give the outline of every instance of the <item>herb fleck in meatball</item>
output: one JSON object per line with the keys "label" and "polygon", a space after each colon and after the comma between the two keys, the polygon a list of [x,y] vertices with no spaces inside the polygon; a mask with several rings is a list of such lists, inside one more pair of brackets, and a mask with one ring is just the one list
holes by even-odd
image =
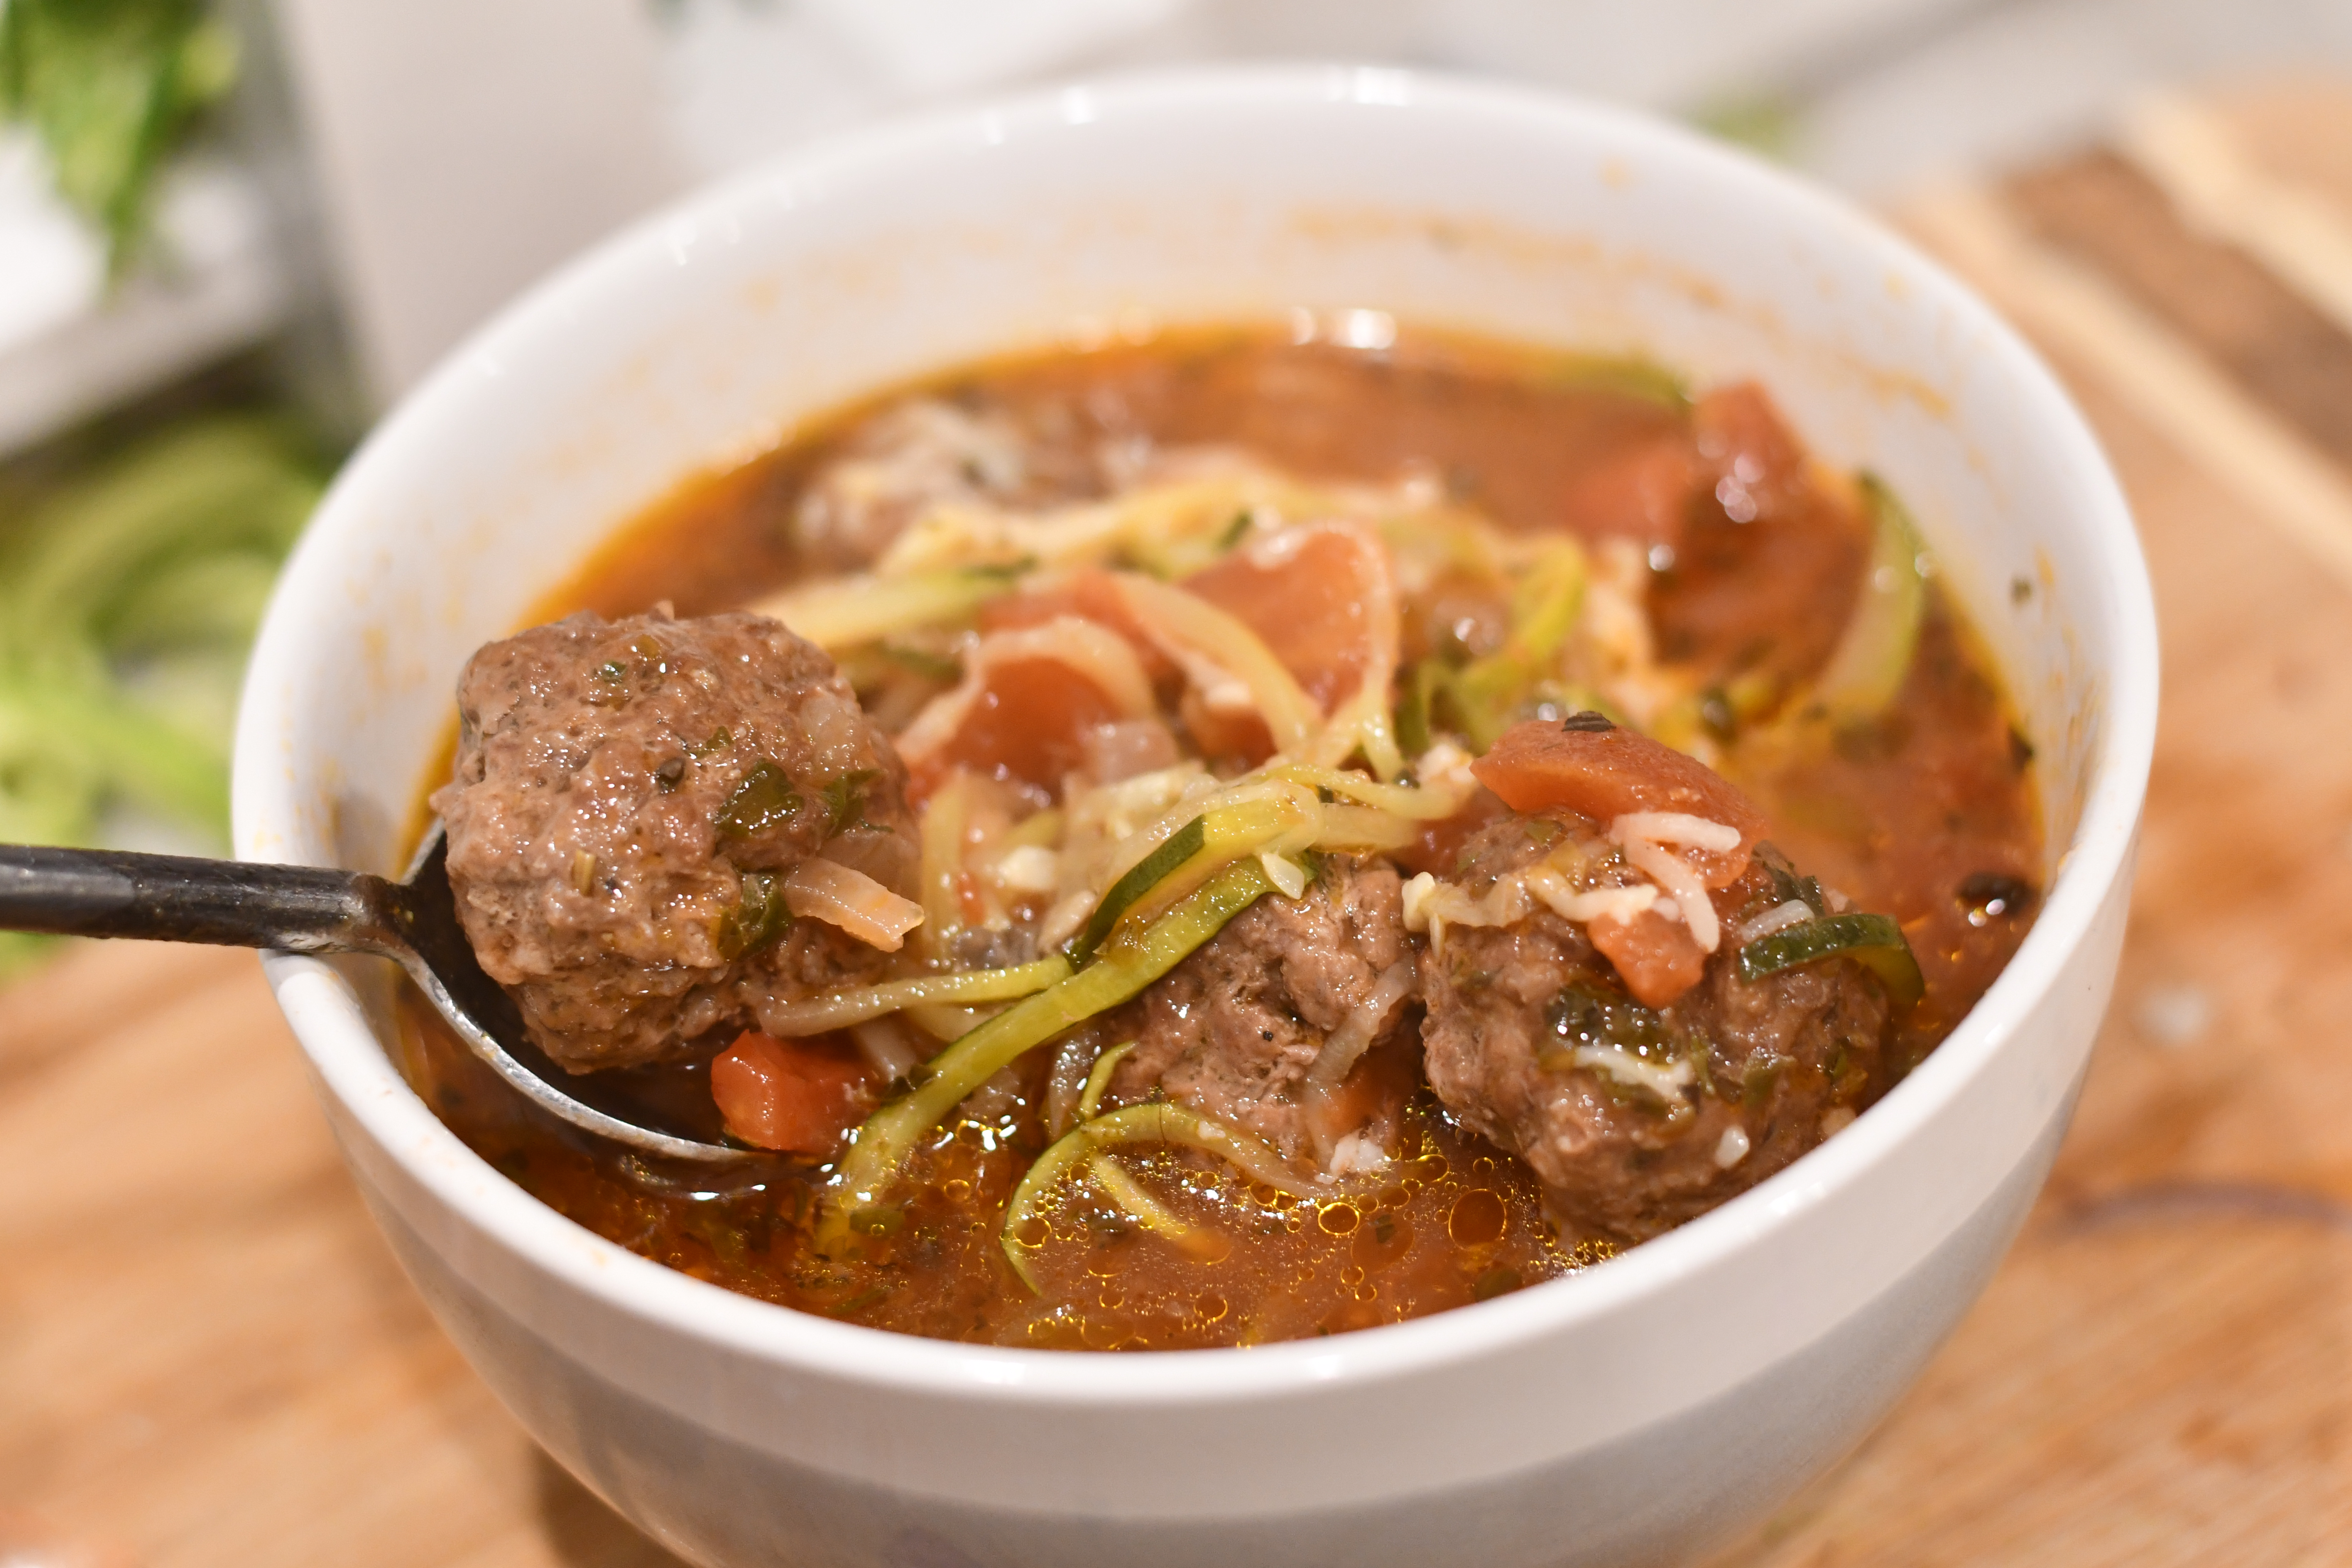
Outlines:
{"label": "herb fleck in meatball", "polygon": [[761,1006],[879,972],[883,954],[833,925],[788,914],[782,883],[795,868],[822,856],[905,896],[912,891],[918,855],[901,763],[824,654],[773,620],[743,613],[686,620],[644,616],[610,622],[584,613],[490,645],[477,653],[459,679],[460,735],[453,780],[431,798],[447,826],[449,873],[461,921],[485,970],[515,996],[532,1040],[573,1071],[672,1058],[712,1029],[758,1016]]}

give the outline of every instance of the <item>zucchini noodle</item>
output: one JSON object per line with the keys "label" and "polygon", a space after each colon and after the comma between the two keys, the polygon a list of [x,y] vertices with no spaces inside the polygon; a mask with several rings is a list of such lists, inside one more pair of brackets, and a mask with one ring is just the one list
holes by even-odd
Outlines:
{"label": "zucchini noodle", "polygon": [[1344,1079],[1373,1041],[1391,1012],[1410,994],[1417,980],[1417,965],[1410,954],[1381,973],[1362,1002],[1356,1005],[1328,1037],[1307,1076],[1306,1086],[1309,1096],[1324,1100],[1337,1092]]}
{"label": "zucchini noodle", "polygon": [[749,609],[782,622],[803,638],[831,652],[944,622],[964,622],[984,603],[1011,592],[1019,583],[1018,572],[966,569],[907,574],[858,574],[824,579],[755,601]]}
{"label": "zucchini noodle", "polygon": [[1263,870],[1265,856],[1285,856],[1313,845],[1321,828],[1324,808],[1307,792],[1290,785],[1286,793],[1249,798],[1209,811],[1181,828],[1161,848],[1197,842],[1198,847],[1181,859],[1161,860],[1160,850],[1128,874],[1131,877],[1150,867],[1156,875],[1138,879],[1123,904],[1118,901],[1128,877],[1108,893],[1088,929],[1090,933],[1108,932],[1122,922],[1149,921],[1236,860],[1255,858]]}
{"label": "zucchini noodle", "polygon": [[1080,1095],[1077,1109],[1079,1121],[1091,1121],[1098,1114],[1103,1095],[1108,1091],[1110,1079],[1118,1066],[1135,1048],[1137,1042],[1129,1041],[1105,1051],[1094,1063]]}
{"label": "zucchini noodle", "polygon": [[926,948],[934,960],[944,961],[950,958],[953,940],[964,926],[961,887],[965,837],[970,818],[972,780],[960,770],[931,794],[918,822],[920,861],[919,875],[920,899],[926,916],[921,931]]}
{"label": "zucchini noodle", "polygon": [[[937,505],[917,518],[882,556],[877,571],[886,576],[1027,561],[1055,567],[1130,561],[1167,576],[1180,575],[1222,552],[1223,537],[1236,519],[1370,514],[1391,520],[1428,510],[1408,493],[1361,487],[1306,485],[1268,468],[1224,461],[1219,472],[1150,484],[1108,500],[1076,503],[1026,515],[961,504]],[[1449,513],[1426,531],[1442,536]]]}
{"label": "zucchini noodle", "polygon": [[977,1027],[932,1060],[926,1082],[879,1109],[859,1130],[843,1162],[820,1225],[820,1244],[838,1247],[855,1214],[880,1203],[919,1141],[989,1078],[1033,1047],[1138,994],[1215,935],[1229,921],[1271,889],[1263,868],[1254,858],[1235,862],[1146,929],[1115,936],[1090,964]]}
{"label": "zucchini noodle", "polygon": [[1411,845],[1421,836],[1419,823],[1379,810],[1358,806],[1330,805],[1320,807],[1321,826],[1310,843],[1312,848],[1359,851],[1392,851]]}
{"label": "zucchini noodle", "polygon": [[1181,666],[1198,687],[1204,679],[1193,668],[1203,663],[1232,677],[1246,691],[1249,702],[1265,721],[1278,754],[1304,750],[1323,721],[1321,711],[1258,636],[1236,617],[1183,589],[1134,574],[1120,574],[1115,578],[1127,607],[1155,645]]}
{"label": "zucchini noodle", "polygon": [[1925,610],[1924,551],[1906,508],[1883,481],[1865,472],[1860,481],[1873,521],[1873,547],[1855,607],[1838,644],[1815,682],[1814,696],[1834,720],[1874,717],[1894,701],[1909,670]]}
{"label": "zucchini noodle", "polygon": [[1108,1154],[1097,1152],[1087,1160],[1087,1178],[1144,1229],[1167,1240],[1196,1258],[1211,1259],[1229,1249],[1229,1245],[1213,1230],[1189,1223],[1165,1206]]}
{"label": "zucchini noodle", "polygon": [[1068,960],[1058,954],[1017,966],[915,977],[840,991],[770,1008],[762,1016],[762,1026],[766,1033],[782,1037],[808,1036],[846,1027],[911,1007],[935,1005],[1011,1000],[1031,994],[1066,978],[1072,970]]}
{"label": "zucchini noodle", "polygon": [[1458,812],[1476,788],[1475,780],[1465,770],[1425,781],[1419,787],[1381,783],[1349,770],[1301,762],[1287,762],[1277,758],[1263,770],[1263,777],[1284,780],[1343,796],[1393,816],[1417,822],[1443,820]]}
{"label": "zucchini noodle", "polygon": [[[1041,1221],[1044,1204],[1064,1175],[1082,1162],[1109,1163],[1099,1152],[1110,1146],[1152,1142],[1186,1145],[1216,1155],[1260,1184],[1297,1197],[1312,1198],[1330,1194],[1294,1173],[1276,1150],[1252,1135],[1175,1103],[1156,1101],[1118,1110],[1085,1121],[1046,1150],[1024,1175],[1008,1202],[1000,1241],[1013,1269],[1033,1291],[1038,1289],[1024,1254],[1036,1248],[1019,1238],[1033,1219]],[[1141,1191],[1129,1181],[1127,1193],[1106,1188],[1106,1194],[1150,1228],[1159,1228],[1125,1200]],[[1152,1213],[1176,1219],[1145,1195]],[[1175,1220],[1188,1234],[1195,1228]]]}

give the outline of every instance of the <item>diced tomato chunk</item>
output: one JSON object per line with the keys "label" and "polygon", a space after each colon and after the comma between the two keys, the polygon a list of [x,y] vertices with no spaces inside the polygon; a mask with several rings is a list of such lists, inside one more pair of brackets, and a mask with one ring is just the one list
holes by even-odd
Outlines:
{"label": "diced tomato chunk", "polygon": [[821,1156],[835,1152],[847,1132],[863,1121],[874,1103],[870,1069],[854,1047],[825,1037],[786,1040],[748,1030],[711,1063],[711,1094],[730,1131],[743,1142],[770,1150]]}
{"label": "diced tomato chunk", "polygon": [[1513,809],[1531,816],[1570,811],[1605,826],[1618,816],[1637,811],[1685,814],[1730,826],[1741,835],[1738,847],[1727,854],[1687,855],[1711,887],[1727,886],[1740,874],[1767,824],[1762,813],[1738,787],[1695,759],[1622,726],[1588,727],[1582,719],[1562,722],[1529,720],[1507,731],[1471,768],[1476,777]]}
{"label": "diced tomato chunk", "polygon": [[1643,910],[1629,917],[1604,915],[1591,921],[1587,930],[1594,947],[1608,958],[1633,995],[1646,1006],[1662,1009],[1680,997],[1703,977],[1707,955],[1700,949],[1684,921],[1667,919],[1654,910]]}
{"label": "diced tomato chunk", "polygon": [[1263,719],[1254,710],[1229,712],[1211,709],[1193,689],[1185,691],[1178,710],[1197,751],[1205,757],[1217,760],[1234,759],[1252,768],[1261,763],[1275,752],[1272,736]]}
{"label": "diced tomato chunk", "polygon": [[1233,616],[1257,635],[1326,714],[1357,690],[1381,639],[1395,633],[1379,623],[1396,615],[1384,550],[1350,527],[1320,525],[1272,542],[1282,548],[1239,549],[1185,581],[1184,587]]}
{"label": "diced tomato chunk", "polygon": [[1734,477],[1746,490],[1766,492],[1804,483],[1806,453],[1763,388],[1755,382],[1742,382],[1711,391],[1697,400],[1692,414],[1698,451],[1715,471]]}
{"label": "diced tomato chunk", "polygon": [[979,628],[984,633],[1045,625],[1060,616],[1072,616],[1096,622],[1118,634],[1133,646],[1147,676],[1156,684],[1173,680],[1179,673],[1176,666],[1136,624],[1112,574],[1097,567],[1076,568],[1053,586],[1029,590],[987,602],[980,611]]}
{"label": "diced tomato chunk", "polygon": [[1691,500],[1703,478],[1697,454],[1689,437],[1680,430],[1665,433],[1619,452],[1577,477],[1563,498],[1563,518],[1571,531],[1586,538],[1623,537],[1652,544],[1679,545]]}
{"label": "diced tomato chunk", "polygon": [[985,776],[1012,777],[1051,792],[1058,791],[1065,775],[1086,762],[1085,739],[1090,730],[1125,716],[1096,685],[1058,659],[1031,658],[995,664],[954,734],[943,749],[926,760],[915,792],[919,798],[958,766]]}

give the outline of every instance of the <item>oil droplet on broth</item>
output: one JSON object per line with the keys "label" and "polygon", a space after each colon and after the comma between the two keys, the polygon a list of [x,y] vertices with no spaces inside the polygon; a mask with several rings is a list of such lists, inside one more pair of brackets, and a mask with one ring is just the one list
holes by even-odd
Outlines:
{"label": "oil droplet on broth", "polygon": [[1448,1215],[1448,1234],[1454,1242],[1463,1246],[1488,1245],[1501,1238],[1507,1222],[1507,1213],[1500,1197],[1489,1190],[1479,1188],[1464,1192],[1455,1200]]}

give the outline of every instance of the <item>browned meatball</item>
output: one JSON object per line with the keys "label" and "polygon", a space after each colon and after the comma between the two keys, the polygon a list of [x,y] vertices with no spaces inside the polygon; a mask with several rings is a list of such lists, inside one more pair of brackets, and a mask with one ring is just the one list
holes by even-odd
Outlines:
{"label": "browned meatball", "polygon": [[431,798],[447,826],[449,874],[462,922],[485,970],[515,995],[532,1041],[573,1071],[665,1060],[707,1031],[756,1015],[761,1005],[879,970],[883,955],[829,924],[788,916],[779,885],[784,873],[822,852],[904,895],[912,891],[917,857],[902,765],[823,652],[764,616],[733,613],[693,620],[576,616],[483,647],[459,679],[460,735],[453,780]]}
{"label": "browned meatball", "polygon": [[[1825,1137],[1825,1118],[1844,1118],[1883,1090],[1892,1010],[1879,980],[1851,961],[1837,958],[1743,981],[1729,934],[1696,985],[1662,1010],[1636,1003],[1580,926],[1538,901],[1533,913],[1507,927],[1448,927],[1441,951],[1423,957],[1424,1070],[1440,1099],[1469,1127],[1525,1161],[1545,1186],[1551,1209],[1566,1226],[1588,1236],[1629,1242],[1647,1238],[1709,1209],[1780,1169]],[[1515,817],[1484,829],[1465,850],[1465,868],[1486,878],[1518,869],[1548,853],[1559,829]],[[1716,898],[1727,921],[1744,918],[1779,902],[1770,873],[1759,863]],[[1611,1072],[1578,1062],[1579,1049],[1628,1052],[1641,1067]]]}
{"label": "browned meatball", "polygon": [[[1412,957],[1402,924],[1400,878],[1387,861],[1332,857],[1299,900],[1266,895],[1149,990],[1118,1019],[1112,1037],[1138,1042],[1112,1079],[1112,1098],[1132,1103],[1157,1088],[1180,1103],[1256,1133],[1293,1158],[1322,1157],[1338,1139],[1354,1131],[1381,1146],[1392,1141],[1394,1107],[1364,1096],[1333,1095],[1326,1105],[1307,1092],[1308,1075],[1330,1036],[1373,996],[1382,977]],[[1395,997],[1379,1019],[1367,1057],[1410,1033],[1410,995]]]}

